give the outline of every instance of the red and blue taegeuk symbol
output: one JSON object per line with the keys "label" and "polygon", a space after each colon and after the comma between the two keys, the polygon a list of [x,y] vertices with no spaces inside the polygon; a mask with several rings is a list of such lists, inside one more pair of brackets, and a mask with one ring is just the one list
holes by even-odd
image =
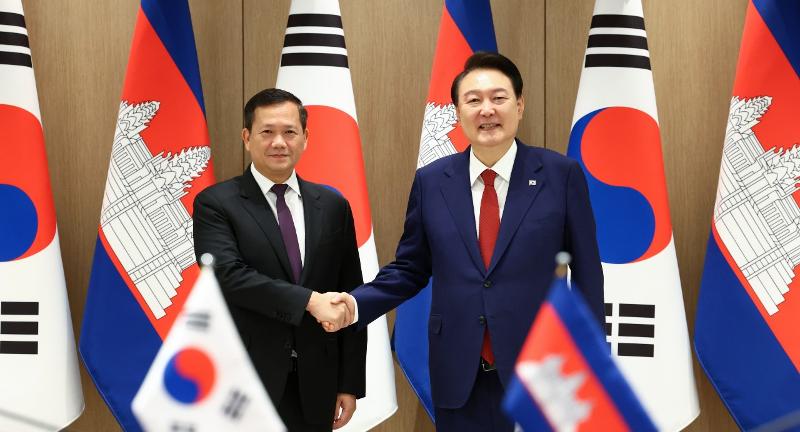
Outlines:
{"label": "red and blue taegeuk symbol", "polygon": [[18,107],[0,104],[0,194],[0,262],[18,260],[35,254],[50,244],[55,235],[56,223],[42,130],[39,120],[31,113]]}
{"label": "red and blue taegeuk symbol", "polygon": [[665,248],[670,241],[672,234],[665,180],[659,128],[655,120],[645,112],[630,107],[609,107],[594,111],[584,116],[574,125],[570,137],[568,156],[579,161],[586,175],[597,228],[597,236],[602,262],[620,264],[646,260]]}
{"label": "red and blue taegeuk symbol", "polygon": [[184,404],[191,404],[199,402],[206,398],[211,391],[215,382],[216,374],[215,368],[209,356],[200,349],[189,347],[180,350],[170,359],[164,371],[163,382],[168,393],[176,400]]}

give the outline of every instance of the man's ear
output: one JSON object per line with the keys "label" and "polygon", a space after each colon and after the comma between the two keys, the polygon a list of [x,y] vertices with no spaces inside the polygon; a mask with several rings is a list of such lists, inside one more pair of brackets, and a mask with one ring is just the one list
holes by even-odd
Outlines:
{"label": "man's ear", "polygon": [[249,140],[250,132],[247,128],[243,128],[241,136],[245,147],[249,152]]}

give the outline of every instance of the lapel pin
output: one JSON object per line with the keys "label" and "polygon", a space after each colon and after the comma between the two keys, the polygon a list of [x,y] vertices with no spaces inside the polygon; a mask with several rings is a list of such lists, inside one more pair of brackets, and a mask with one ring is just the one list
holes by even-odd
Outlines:
{"label": "lapel pin", "polygon": [[536,186],[537,182],[536,180],[531,179],[528,184],[530,185],[528,186]]}

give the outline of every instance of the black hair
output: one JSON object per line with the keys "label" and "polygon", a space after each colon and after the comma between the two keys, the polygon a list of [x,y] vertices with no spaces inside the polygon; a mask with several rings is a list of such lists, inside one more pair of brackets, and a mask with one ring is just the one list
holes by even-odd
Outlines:
{"label": "black hair", "polygon": [[268,88],[257,93],[249,99],[244,108],[244,127],[252,132],[252,126],[255,110],[260,107],[266,107],[279,104],[286,102],[293,102],[298,108],[301,126],[304,132],[306,129],[308,114],[300,99],[290,92],[281,89],[273,88]]}
{"label": "black hair", "polygon": [[514,63],[506,57],[498,53],[479,51],[476,52],[466,60],[463,71],[456,76],[451,85],[451,98],[454,105],[458,106],[458,92],[460,84],[464,77],[472,71],[482,69],[497,70],[510,79],[516,98],[522,97],[523,81],[520,72]]}

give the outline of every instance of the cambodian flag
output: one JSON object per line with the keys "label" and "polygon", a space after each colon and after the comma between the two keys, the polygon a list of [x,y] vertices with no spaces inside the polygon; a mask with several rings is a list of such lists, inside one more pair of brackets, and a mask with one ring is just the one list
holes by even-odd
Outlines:
{"label": "cambodian flag", "polygon": [[[497,52],[490,2],[486,0],[446,0],[443,9],[432,69],[422,129],[418,163],[418,169],[442,157],[465,150],[469,144],[458,124],[454,106],[450,96],[450,90],[453,79],[462,71],[466,59],[477,51]],[[420,293],[397,308],[393,339],[394,349],[403,372],[431,418],[434,418],[428,362],[428,318],[430,313],[431,289],[430,283]]]}
{"label": "cambodian flag", "polygon": [[740,428],[750,429],[766,425],[776,430],[797,427],[800,408],[800,290],[796,273],[800,258],[800,213],[798,179],[800,175],[800,43],[800,3],[793,1],[751,0],[748,5],[723,150],[716,201],[696,317],[695,344],[700,363]]}
{"label": "cambodian flag", "polygon": [[503,403],[504,410],[526,431],[657,431],[656,427],[649,417],[616,365],[600,330],[579,292],[568,287],[566,279],[562,277],[554,281],[547,299],[539,311],[521,351]]}
{"label": "cambodian flag", "polygon": [[141,430],[131,411],[131,402],[192,287],[199,272],[193,248],[192,202],[196,194],[214,181],[199,71],[188,3],[184,0],[142,0],[136,24],[113,143],[80,341],[80,351],[85,364],[100,393],[123,428],[130,431]]}

